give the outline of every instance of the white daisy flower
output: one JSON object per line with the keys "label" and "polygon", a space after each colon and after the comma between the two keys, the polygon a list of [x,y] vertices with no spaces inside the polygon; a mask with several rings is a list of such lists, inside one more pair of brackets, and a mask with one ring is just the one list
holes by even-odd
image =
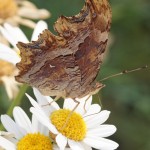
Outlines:
{"label": "white daisy flower", "polygon": [[41,150],[50,150],[54,149],[51,147],[53,146],[51,141],[49,137],[49,133],[48,128],[47,128],[37,121],[37,120],[33,115],[32,117],[32,121],[30,121],[30,120],[24,111],[19,107],[15,107],[13,111],[13,116],[15,121],[14,121],[7,115],[1,115],[1,121],[6,130],[14,135],[14,140],[12,141],[1,136],[0,137],[0,146],[5,149],[8,150],[34,150],[32,149]]}
{"label": "white daisy flower", "polygon": [[[18,90],[18,85],[19,83],[15,81],[14,76],[17,75],[18,70],[17,69],[15,66],[17,62],[18,63],[20,61],[19,50],[16,46],[16,45],[18,42],[19,41],[27,43],[29,42],[27,38],[23,32],[19,27],[14,27],[8,24],[4,24],[4,27],[0,26],[0,31],[3,35],[10,43],[13,47],[14,48],[11,48],[8,46],[1,43],[0,44],[0,64],[1,68],[0,73],[0,82],[1,80],[3,84],[4,82],[5,88],[10,99],[14,98],[16,95],[19,89]],[[38,36],[43,30],[48,28],[46,22],[42,21],[39,21],[36,26],[33,32],[31,40],[37,40]]]}
{"label": "white daisy flower", "polygon": [[108,119],[110,112],[106,110],[101,111],[101,107],[97,104],[91,104],[92,100],[92,96],[87,96],[81,99],[75,99],[80,103],[73,113],[72,111],[77,105],[77,103],[73,100],[69,98],[68,98],[64,100],[63,109],[60,109],[60,108],[57,103],[53,101],[53,99],[47,96],[43,96],[37,89],[34,89],[34,94],[36,98],[40,103],[39,104],[31,97],[27,94],[27,96],[34,107],[31,107],[30,111],[36,116],[38,120],[50,130],[51,137],[52,137],[55,142],[56,140],[57,145],[59,146],[60,150],[64,150],[67,147],[71,149],[72,150],[92,150],[92,147],[96,149],[105,150],[113,150],[117,148],[118,144],[115,142],[105,138],[115,133],[116,132],[116,128],[114,125],[102,124]]}
{"label": "white daisy flower", "polygon": [[0,0],[0,24],[8,23],[15,26],[19,24],[27,26],[31,28],[34,28],[36,24],[31,20],[34,19],[45,19],[49,17],[50,15],[50,13],[45,9],[39,9],[31,2],[24,0],[19,0],[21,1],[15,0]]}

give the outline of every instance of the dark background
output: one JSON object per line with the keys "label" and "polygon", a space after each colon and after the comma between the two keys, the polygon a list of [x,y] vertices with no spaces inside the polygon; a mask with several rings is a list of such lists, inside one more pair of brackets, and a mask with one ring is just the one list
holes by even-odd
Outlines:
{"label": "dark background", "polygon": [[[94,102],[99,102],[101,98],[101,101],[103,109],[107,109],[111,111],[111,114],[108,123],[116,125],[118,130],[111,138],[120,144],[119,150],[150,150],[150,68],[146,69],[148,70],[143,70],[126,75],[121,76],[109,79],[103,82],[107,86],[99,92],[99,94],[94,96]],[[122,71],[126,69],[132,69],[150,64],[150,0],[110,0],[113,16],[111,31],[111,36],[110,40],[112,44],[111,44],[107,53],[105,56],[104,62],[99,73],[98,80],[108,76]],[[51,12],[52,16],[47,21],[50,30],[53,31],[53,24],[56,20],[61,14],[68,16],[74,15],[78,13],[84,4],[84,0],[31,0],[40,8],[46,8]],[[6,91],[2,88],[0,88],[0,113],[5,113],[9,105],[9,101],[6,100],[7,98],[5,94],[1,94]],[[22,104],[23,107],[28,110],[29,106],[28,100],[24,96],[24,100]],[[26,35],[30,37],[32,33],[28,28],[22,27],[23,30],[26,31]],[[27,93],[32,93],[30,88]]]}

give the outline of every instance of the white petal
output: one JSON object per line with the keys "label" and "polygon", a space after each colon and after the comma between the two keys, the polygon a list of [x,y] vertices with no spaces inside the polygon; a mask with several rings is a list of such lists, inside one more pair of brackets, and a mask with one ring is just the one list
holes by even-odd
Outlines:
{"label": "white petal", "polygon": [[47,104],[47,100],[45,98],[40,92],[38,89],[34,88],[33,87],[33,92],[35,96],[38,103],[38,104],[42,105]]}
{"label": "white petal", "polygon": [[49,130],[55,134],[59,133],[58,132],[54,125],[51,124],[50,120],[49,116],[50,118],[50,114],[48,115],[45,113],[44,112],[42,109],[34,99],[27,94],[26,95],[29,99],[31,103],[34,107],[31,107],[30,110],[36,117],[40,122],[48,128],[49,128]]}
{"label": "white petal", "polygon": [[23,137],[26,133],[25,130],[24,130],[20,127],[7,115],[1,115],[1,121],[3,125],[7,131],[14,134],[17,139],[19,139]]}
{"label": "white petal", "polygon": [[14,76],[5,76],[1,77],[1,79],[2,83],[3,82],[7,93],[9,98],[11,99],[15,97],[17,94],[19,90],[18,85],[18,84],[15,80]]}
{"label": "white petal", "polygon": [[15,41],[16,45],[19,41],[22,42],[28,43],[29,42],[27,38],[23,32],[19,27],[14,27],[9,24],[5,23],[4,26],[7,31],[10,35],[11,37],[12,35],[12,37]]}
{"label": "white petal", "polygon": [[35,88],[33,88],[33,91],[38,103],[43,111],[43,113],[44,111],[46,115],[49,116],[55,109],[49,104],[48,100],[48,96],[44,96]]}
{"label": "white petal", "polygon": [[33,32],[31,40],[33,41],[34,39],[34,41],[38,39],[38,35],[41,33],[42,33],[43,30],[48,28],[48,26],[46,22],[41,20],[42,21],[40,21],[37,23],[35,28]]}
{"label": "white petal", "polygon": [[102,111],[98,114],[97,115],[93,115],[93,117],[87,120],[86,119],[85,117],[84,119],[87,125],[88,130],[89,128],[93,128],[105,122],[108,118],[109,117],[110,111],[102,110],[104,111]]}
{"label": "white petal", "polygon": [[[49,117],[51,113],[55,110],[54,107],[47,105],[47,102],[45,106],[43,105],[44,106],[39,106],[39,105],[32,97],[27,94],[26,95],[31,103],[36,109],[38,112],[39,110],[39,114],[40,112],[42,116],[43,116],[47,115],[45,116]],[[35,96],[37,94],[36,92]],[[45,99],[45,101],[46,101],[46,100]]]}
{"label": "white petal", "polygon": [[34,107],[31,107],[30,110],[33,114],[33,116],[34,114],[36,118],[45,126],[53,133],[56,134],[58,134],[58,132],[54,125],[51,123],[49,118],[45,115],[36,110]]}
{"label": "white petal", "polygon": [[40,127],[39,125],[40,129],[39,127],[39,132],[46,136],[49,136],[49,130],[46,126],[45,127],[42,123]]}
{"label": "white petal", "polygon": [[[16,27],[15,29],[16,35],[16,43],[21,42],[28,43],[29,41],[26,36],[20,28]],[[15,35],[15,34],[14,33],[14,35]]]}
{"label": "white petal", "polygon": [[30,96],[26,93],[25,94],[28,98],[30,102],[38,111],[44,115],[45,115],[42,109],[36,101]]}
{"label": "white petal", "polygon": [[67,144],[67,138],[61,134],[58,134],[56,137],[56,142],[57,144],[60,148],[60,150],[64,150]]}
{"label": "white petal", "polygon": [[60,108],[58,104],[50,97],[49,96],[45,96],[45,97],[47,100],[50,105],[51,103],[50,107],[51,105],[55,110],[59,110]]}
{"label": "white petal", "polygon": [[75,100],[80,101],[85,101],[83,102],[87,101],[86,104],[86,108],[87,110],[90,106],[92,102],[92,94],[91,96],[89,95],[86,96],[82,98],[78,98]]}
{"label": "white petal", "polygon": [[116,127],[113,125],[101,125],[98,127],[94,128],[87,131],[87,136],[94,136],[92,135],[99,137],[106,137],[110,136],[116,132]]}
{"label": "white petal", "polygon": [[84,145],[84,150],[92,150],[92,148],[88,145],[83,142],[82,143],[83,147]]}
{"label": "white petal", "polygon": [[[45,19],[49,17],[50,15],[50,13],[45,9],[38,9],[35,7],[29,7],[29,5],[27,6],[28,5],[25,6],[24,4],[24,7],[19,8],[18,12],[19,16],[20,16],[24,18],[32,19],[36,20],[35,19],[39,20],[40,19]],[[27,2],[26,0],[25,2]]]}
{"label": "white petal", "polygon": [[32,129],[33,133],[37,132],[36,133],[38,132],[43,134],[47,136],[49,135],[49,129],[45,126],[39,122],[35,116],[36,115],[32,115]]}
{"label": "white petal", "polygon": [[[34,116],[36,115],[32,115],[32,127],[34,132],[36,132],[40,131],[40,127],[39,128],[40,125],[38,124],[40,124],[36,117]],[[41,133],[42,132],[40,132],[40,133]]]}
{"label": "white petal", "polygon": [[11,63],[15,65],[16,63],[20,62],[21,59],[20,58],[17,53],[7,46],[1,43],[0,44],[0,59],[2,59]]}
{"label": "white petal", "polygon": [[[50,97],[48,96],[44,96],[39,92],[40,91],[35,88],[33,88],[33,91],[35,96],[37,100],[40,105],[49,105],[50,102],[52,107],[53,106],[56,110],[60,109],[59,105]],[[51,104],[51,102],[52,102],[52,103]]]}
{"label": "white petal", "polygon": [[32,127],[31,122],[27,115],[26,114],[22,109],[23,108],[17,107],[15,107],[13,111],[13,115],[16,122],[20,127],[24,128],[27,132],[27,133],[31,133],[32,131]]}
{"label": "white petal", "polygon": [[[53,150],[60,150],[60,148],[55,144],[53,144]],[[71,150],[71,148],[67,147],[66,146],[65,150]],[[93,150],[91,149],[87,149],[88,150]],[[86,150],[86,149],[85,149],[85,150]]]}
{"label": "white petal", "polygon": [[105,150],[113,150],[117,148],[119,146],[118,143],[115,142],[111,140],[99,137],[87,137],[82,141],[85,143],[88,145],[89,145],[94,148],[96,149]]}
{"label": "white petal", "polygon": [[8,140],[0,136],[0,147],[2,147],[6,150],[16,150],[16,148],[15,144],[14,144]]}
{"label": "white petal", "polygon": [[[78,106],[75,110],[75,112],[76,112],[82,115],[85,113],[86,113],[87,110],[91,104],[92,96],[88,96],[90,95],[87,96],[81,99],[76,99],[80,104]],[[70,98],[66,98],[64,101],[64,105],[63,108],[67,109],[72,110],[76,107],[78,103],[74,101],[74,100]]]}
{"label": "white petal", "polygon": [[74,102],[73,99],[69,98],[66,98],[64,101],[63,107],[64,109],[68,109],[72,110],[75,106],[77,103]]}
{"label": "white petal", "polygon": [[85,150],[84,147],[81,142],[78,142],[68,139],[68,144],[72,150]]}
{"label": "white petal", "polygon": [[91,118],[93,114],[99,113],[101,109],[100,105],[96,104],[92,104],[94,105],[91,105],[87,112],[87,113],[84,114],[84,117],[91,116]]}
{"label": "white petal", "polygon": [[16,46],[16,42],[12,35],[10,35],[10,34],[6,29],[1,26],[0,25],[0,30],[4,37],[10,42],[13,47],[18,48]]}

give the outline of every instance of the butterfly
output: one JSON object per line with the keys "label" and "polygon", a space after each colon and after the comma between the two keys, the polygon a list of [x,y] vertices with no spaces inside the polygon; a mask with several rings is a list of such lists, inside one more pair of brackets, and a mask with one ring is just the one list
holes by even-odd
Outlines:
{"label": "butterfly", "polygon": [[96,81],[96,77],[97,77],[108,40],[108,35],[110,30],[111,22],[111,9],[109,4],[107,0],[86,0],[83,8],[80,13],[72,17],[60,16],[53,26],[58,35],[55,35],[48,30],[44,30],[39,36],[37,41],[33,41],[29,43],[24,43],[20,42],[16,45],[20,49],[21,61],[16,65],[19,70],[19,74],[15,77],[18,82],[25,83],[31,86],[35,87],[40,90],[43,95],[63,97],[66,98],[81,98],[89,94],[91,95],[97,93],[104,85]]}

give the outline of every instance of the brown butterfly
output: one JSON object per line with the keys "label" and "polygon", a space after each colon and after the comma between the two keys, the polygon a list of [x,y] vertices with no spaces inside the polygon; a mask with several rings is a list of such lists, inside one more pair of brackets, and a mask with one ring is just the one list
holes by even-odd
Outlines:
{"label": "brown butterfly", "polygon": [[42,34],[40,34],[37,41],[33,41],[27,44],[19,42],[17,45],[20,50],[21,60],[17,65],[17,67],[20,71],[18,76],[16,76],[16,81],[28,84],[40,90],[42,94],[52,96],[66,97],[75,98],[80,98],[88,94],[94,94],[100,90],[103,86],[102,84],[95,81],[100,68],[102,62],[102,58],[105,51],[108,39],[108,33],[110,29],[111,19],[111,12],[110,7],[107,0],[86,0],[85,4],[83,8],[78,15],[70,17],[61,16],[55,23],[54,28],[58,35],[54,35],[48,30],[44,30]]}

